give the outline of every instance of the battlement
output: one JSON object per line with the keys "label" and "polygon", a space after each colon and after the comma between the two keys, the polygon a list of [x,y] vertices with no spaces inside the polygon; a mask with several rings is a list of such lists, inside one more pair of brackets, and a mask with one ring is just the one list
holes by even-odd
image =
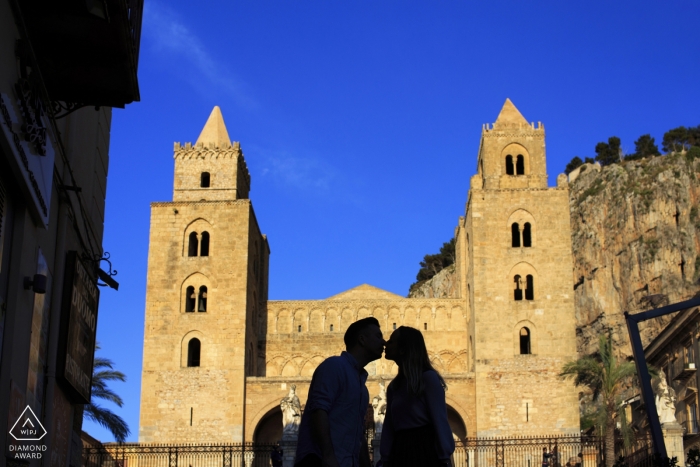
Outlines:
{"label": "battlement", "polygon": [[544,136],[544,125],[538,121],[536,126],[535,122],[524,123],[518,122],[499,122],[492,124],[486,123],[482,125],[482,135],[494,132],[502,132],[506,130],[518,130],[518,132],[523,132],[527,133],[532,132],[536,134],[540,133]]}
{"label": "battlement", "polygon": [[198,143],[193,145],[189,141],[182,146],[180,142],[174,142],[174,159],[182,161],[195,159],[210,160],[223,160],[228,159],[232,160],[238,158],[238,170],[243,176],[247,185],[250,186],[251,178],[239,141],[232,144],[224,143],[220,145],[212,143]]}
{"label": "battlement", "polygon": [[184,147],[180,142],[174,142],[174,151],[177,158],[177,153],[195,151],[217,150],[222,151],[230,150],[239,152],[237,154],[243,155],[240,146],[240,142],[234,140],[233,144],[225,142],[221,143],[211,142],[198,142],[193,145],[191,142],[184,143]]}
{"label": "battlement", "polygon": [[231,142],[219,108],[215,106],[212,112],[197,140],[193,145],[190,141],[185,143],[175,142],[173,147],[175,164],[174,192],[173,197],[175,201],[224,200],[248,198],[251,182],[251,178],[240,143],[236,141]]}

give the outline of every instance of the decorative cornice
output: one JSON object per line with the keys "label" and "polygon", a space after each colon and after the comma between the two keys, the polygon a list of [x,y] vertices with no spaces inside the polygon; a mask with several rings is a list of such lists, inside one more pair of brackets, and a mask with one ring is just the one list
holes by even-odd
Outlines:
{"label": "decorative cornice", "polygon": [[333,300],[328,299],[312,300],[268,300],[268,307],[310,307],[341,308],[351,306],[357,308],[364,306],[380,305],[389,306],[395,305],[418,306],[436,306],[445,305],[456,306],[466,306],[466,299],[448,299],[426,298],[403,298],[385,299],[381,298],[377,299]]}
{"label": "decorative cornice", "polygon": [[244,198],[246,199],[228,200],[209,200],[187,201],[175,201],[153,202],[150,204],[152,207],[165,206],[185,206],[192,205],[215,204],[224,204],[228,205],[239,204],[243,204],[250,205],[251,203],[250,199]]}
{"label": "decorative cornice", "polygon": [[524,137],[528,137],[545,138],[544,129],[538,130],[520,131],[515,131],[485,130],[481,133],[483,138],[508,138],[515,139]]}
{"label": "decorative cornice", "polygon": [[191,159],[194,158],[235,158],[233,157],[243,156],[239,141],[232,144],[223,143],[220,147],[213,143],[206,144],[200,143],[194,145],[190,142],[186,142],[184,146],[178,142],[174,143],[174,159],[183,158]]}
{"label": "decorative cornice", "polygon": [[499,188],[477,189],[471,189],[468,191],[480,192],[478,193],[489,192],[513,192],[526,191],[530,192],[537,191],[568,191],[570,187],[564,187],[554,186],[556,187],[538,188]]}

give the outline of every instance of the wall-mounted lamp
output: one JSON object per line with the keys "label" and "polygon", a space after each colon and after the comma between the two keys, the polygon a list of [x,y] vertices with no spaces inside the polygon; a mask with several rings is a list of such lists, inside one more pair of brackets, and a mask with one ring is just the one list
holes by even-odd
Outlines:
{"label": "wall-mounted lamp", "polygon": [[23,285],[25,290],[29,290],[32,289],[34,293],[41,294],[46,294],[47,276],[42,274],[36,274],[32,277],[34,278],[26,277],[25,276]]}

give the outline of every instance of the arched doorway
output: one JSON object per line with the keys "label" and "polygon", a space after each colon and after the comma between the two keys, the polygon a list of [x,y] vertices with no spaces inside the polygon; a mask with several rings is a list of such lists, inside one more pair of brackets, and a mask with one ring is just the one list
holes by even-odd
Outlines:
{"label": "arched doorway", "polygon": [[468,465],[466,452],[461,443],[467,436],[467,431],[466,426],[461,416],[454,408],[449,405],[447,405],[448,422],[452,431],[453,437],[455,440],[456,448],[451,460],[453,466],[463,466]]}
{"label": "arched doorway", "polygon": [[270,410],[265,414],[257,425],[254,432],[253,439],[253,443],[269,444],[276,443],[281,440],[283,430],[282,415],[280,407],[276,406]]}
{"label": "arched doorway", "polygon": [[455,409],[448,405],[447,406],[448,422],[451,428],[453,434],[457,439],[462,440],[467,437],[467,431],[466,426],[462,418],[459,414]]}

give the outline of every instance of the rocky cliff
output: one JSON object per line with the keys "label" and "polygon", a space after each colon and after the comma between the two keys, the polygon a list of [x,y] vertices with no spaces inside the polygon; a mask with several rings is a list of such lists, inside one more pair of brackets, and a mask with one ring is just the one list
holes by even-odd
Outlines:
{"label": "rocky cliff", "polygon": [[455,273],[455,267],[454,264],[443,269],[430,279],[426,281],[421,285],[417,287],[409,293],[409,298],[454,298],[458,296],[459,292],[457,288],[458,286]]}
{"label": "rocky cliff", "polygon": [[[623,311],[638,312],[692,297],[700,288],[700,214],[697,207],[700,196],[700,159],[692,160],[680,154],[624,162],[601,168],[587,163],[570,176],[570,206],[574,263],[573,277],[577,326],[577,346],[580,356],[596,350],[598,334],[611,330],[617,347],[624,353],[631,354]],[[415,291],[411,297],[451,297],[456,292],[453,269],[446,269]],[[670,319],[666,317],[641,324],[643,343],[647,344]]]}

